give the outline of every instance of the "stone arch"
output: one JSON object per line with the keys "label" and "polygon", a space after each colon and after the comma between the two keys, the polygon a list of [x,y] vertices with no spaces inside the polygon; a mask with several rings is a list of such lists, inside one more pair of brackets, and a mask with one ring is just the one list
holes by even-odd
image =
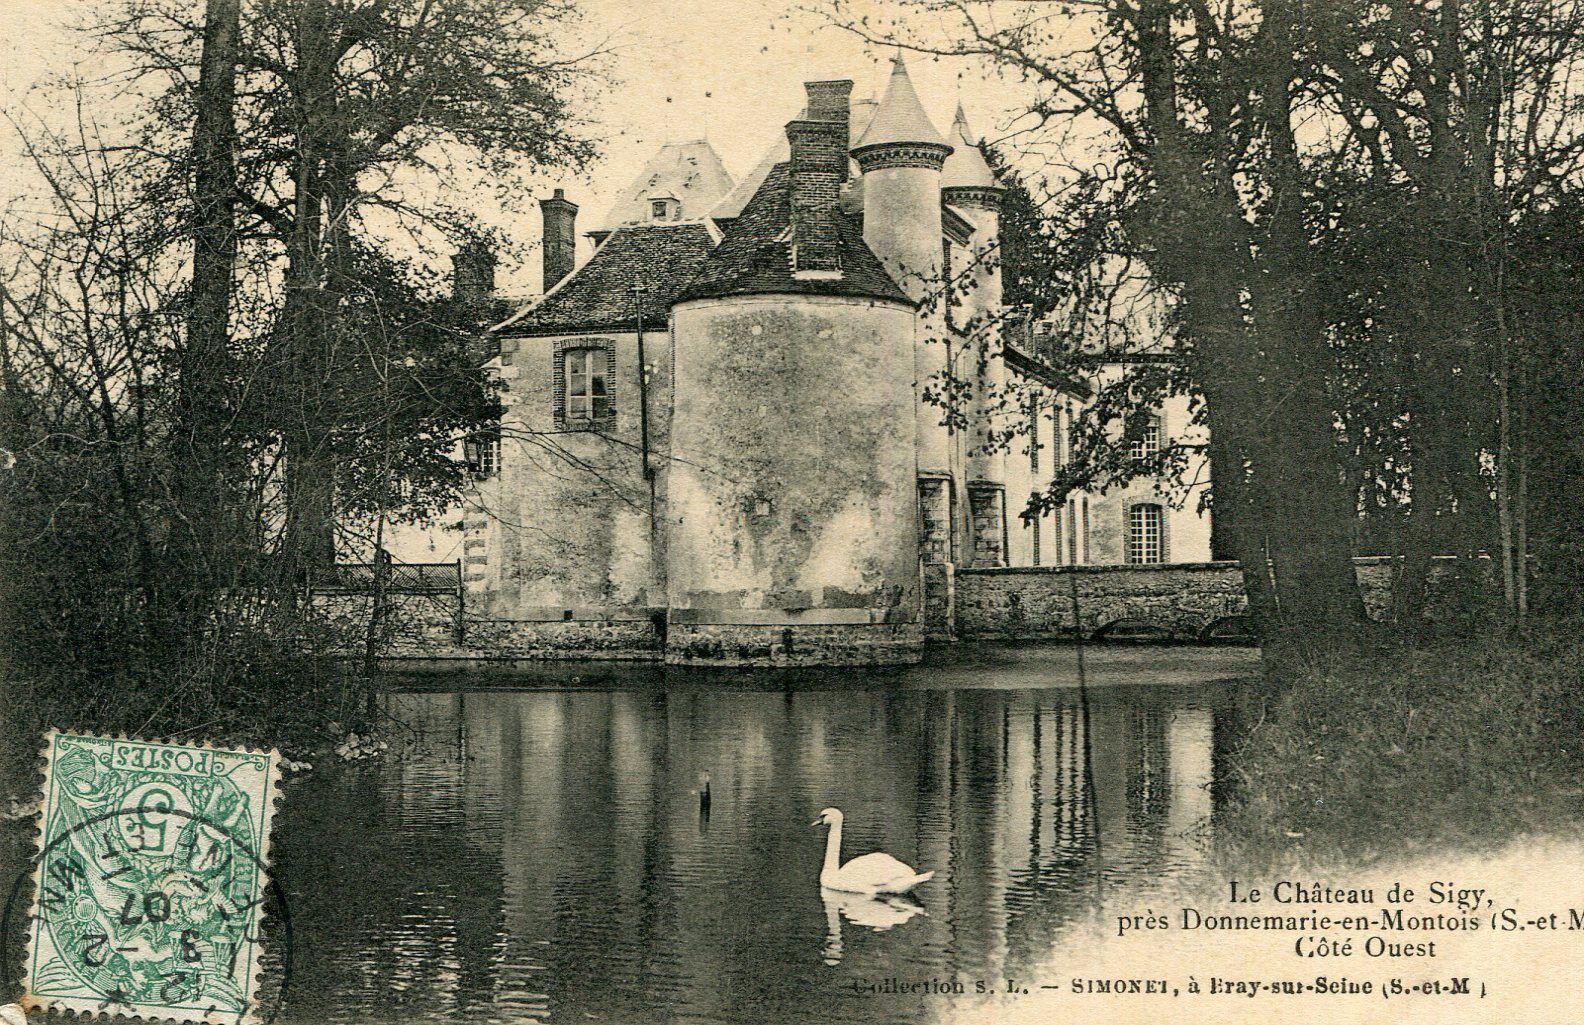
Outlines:
{"label": "stone arch", "polygon": [[1257,644],[1257,637],[1253,630],[1252,622],[1246,615],[1235,614],[1220,616],[1205,624],[1198,633],[1197,640],[1204,644]]}

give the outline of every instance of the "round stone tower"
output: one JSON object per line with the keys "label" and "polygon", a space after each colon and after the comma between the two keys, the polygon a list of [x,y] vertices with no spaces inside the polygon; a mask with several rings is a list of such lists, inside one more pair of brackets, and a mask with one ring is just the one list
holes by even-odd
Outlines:
{"label": "round stone tower", "polygon": [[920,474],[950,477],[953,473],[952,438],[940,406],[924,401],[923,392],[947,367],[941,208],[941,168],[953,149],[928,119],[909,77],[901,55],[895,58],[888,86],[868,126],[851,151],[863,174],[863,239],[908,296],[920,305],[915,365]]}
{"label": "round stone tower", "polygon": [[914,305],[865,246],[838,206],[848,172],[848,82],[808,83],[808,115],[787,125],[789,159],[774,166],[731,224],[699,275],[673,306],[674,386],[666,485],[667,660],[674,663],[851,664],[918,661],[921,647],[912,379]]}
{"label": "round stone tower", "polygon": [[1003,357],[1001,323],[1002,287],[999,221],[1003,190],[983,155],[978,141],[971,134],[963,108],[959,103],[948,140],[954,149],[942,168],[942,200],[974,225],[974,234],[961,266],[952,266],[957,326],[969,332],[963,362],[971,369],[975,384],[969,401],[967,449],[967,492],[970,509],[971,553],[970,565],[1004,566],[1008,508],[1005,490],[1005,451],[1001,445],[989,443],[991,437],[1005,437],[1013,414],[1006,401],[1007,373]]}
{"label": "round stone tower", "polygon": [[895,59],[886,91],[851,153],[863,176],[863,232],[868,247],[918,306],[914,324],[913,396],[917,461],[917,491],[920,514],[918,549],[924,572],[926,636],[939,637],[949,635],[950,565],[961,560],[966,521],[962,439],[949,424],[948,412],[938,401],[948,383],[952,349],[944,287],[944,248],[941,207],[941,168],[953,150],[925,114],[900,53]]}

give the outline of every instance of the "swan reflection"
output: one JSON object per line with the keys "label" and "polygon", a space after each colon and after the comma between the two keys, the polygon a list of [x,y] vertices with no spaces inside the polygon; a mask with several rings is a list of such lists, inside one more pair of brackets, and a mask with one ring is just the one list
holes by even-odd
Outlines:
{"label": "swan reflection", "polygon": [[877,932],[882,932],[904,924],[915,916],[927,915],[923,907],[914,900],[904,896],[877,897],[821,887],[821,897],[826,914],[827,934],[822,953],[825,964],[834,966],[840,963],[843,954],[842,919]]}

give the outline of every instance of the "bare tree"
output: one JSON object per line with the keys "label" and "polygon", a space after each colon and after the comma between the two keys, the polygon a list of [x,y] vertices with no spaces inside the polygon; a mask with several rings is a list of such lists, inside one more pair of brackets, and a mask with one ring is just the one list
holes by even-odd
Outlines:
{"label": "bare tree", "polygon": [[[1533,200],[1571,175],[1579,147],[1573,72],[1581,39],[1577,4],[1536,2],[1372,4],[1077,0],[1064,4],[1023,4],[989,0],[917,0],[887,22],[862,5],[835,0],[822,7],[839,23],[877,43],[898,39],[923,52],[979,59],[1030,88],[1031,102],[1011,122],[1002,148],[1025,150],[1024,169],[1099,222],[1082,229],[1095,244],[1070,248],[1107,277],[1121,261],[1146,266],[1209,431],[1217,534],[1240,562],[1256,617],[1278,632],[1298,636],[1363,619],[1350,564],[1364,489],[1385,490],[1409,515],[1401,615],[1418,619],[1430,554],[1450,535],[1466,560],[1497,546],[1517,566],[1512,402],[1507,387],[1516,339],[1501,296],[1506,232]],[[1372,238],[1385,244],[1396,227],[1420,240],[1418,253],[1393,249],[1415,272],[1357,258]],[[1107,319],[1105,287],[1081,292],[1074,321]],[[1494,497],[1504,511],[1499,538],[1486,531],[1480,510]],[[1508,592],[1517,603],[1520,573],[1509,568]],[[1335,258],[1349,245],[1355,259],[1340,267]]]}
{"label": "bare tree", "polygon": [[[539,165],[581,161],[591,150],[569,105],[582,89],[595,84],[598,47],[575,53],[563,44],[576,11],[562,3],[492,0],[257,0],[240,6],[236,207],[244,214],[239,230],[252,244],[251,261],[279,267],[280,305],[266,331],[266,365],[274,375],[253,398],[255,415],[271,423],[286,457],[284,562],[301,577],[333,561],[339,470],[350,456],[335,447],[347,390],[341,375],[358,364],[357,319],[346,323],[348,309],[394,293],[358,280],[372,266],[382,273],[392,264],[369,259],[394,232],[418,248],[468,236],[473,220],[463,206],[439,199],[448,168],[463,163],[520,199],[526,172]],[[146,128],[149,149],[169,152],[193,96],[189,70],[203,29],[175,0],[128,0],[121,14],[108,19],[99,33],[109,48],[134,60],[138,73],[167,80],[167,93]],[[412,189],[415,176],[431,187]]]}
{"label": "bare tree", "polygon": [[177,476],[177,508],[195,572],[208,553],[219,555],[217,541],[232,519],[231,503],[222,498],[221,490],[232,485],[231,468],[223,465],[220,428],[227,421],[231,297],[238,246],[236,235],[235,88],[239,26],[239,0],[209,0],[206,10],[199,76],[194,97],[192,160],[192,281],[185,335],[180,344],[174,435],[186,472]]}

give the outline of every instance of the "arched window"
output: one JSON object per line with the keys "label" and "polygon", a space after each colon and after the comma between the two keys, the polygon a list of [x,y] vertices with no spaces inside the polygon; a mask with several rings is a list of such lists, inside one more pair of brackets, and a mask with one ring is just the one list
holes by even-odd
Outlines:
{"label": "arched window", "polygon": [[1144,459],[1158,454],[1162,444],[1162,425],[1160,417],[1152,415],[1147,422],[1142,435],[1131,443],[1131,456],[1135,459]]}
{"label": "arched window", "polygon": [[1166,552],[1163,508],[1157,504],[1134,504],[1128,512],[1127,563],[1136,565],[1161,563],[1165,561]]}

